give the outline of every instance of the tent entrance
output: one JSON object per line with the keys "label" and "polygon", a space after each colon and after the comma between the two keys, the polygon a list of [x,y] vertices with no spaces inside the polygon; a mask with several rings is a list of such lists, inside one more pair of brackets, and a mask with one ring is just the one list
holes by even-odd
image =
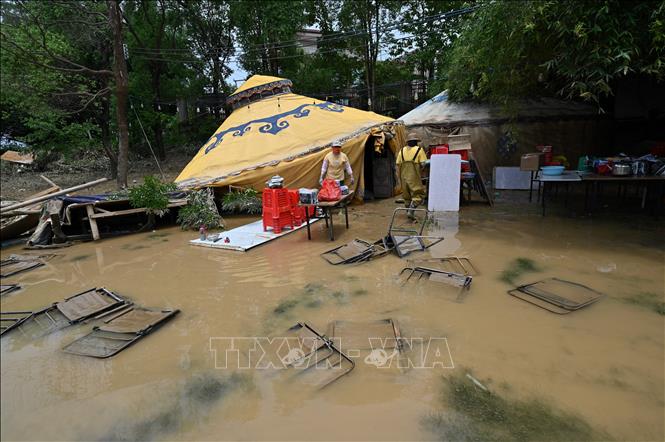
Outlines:
{"label": "tent entrance", "polygon": [[374,148],[374,136],[369,136],[365,142],[364,153],[364,200],[371,200],[377,198],[388,198],[393,196],[393,190],[395,186],[395,161],[394,156],[390,148],[386,145],[381,153],[376,152]]}

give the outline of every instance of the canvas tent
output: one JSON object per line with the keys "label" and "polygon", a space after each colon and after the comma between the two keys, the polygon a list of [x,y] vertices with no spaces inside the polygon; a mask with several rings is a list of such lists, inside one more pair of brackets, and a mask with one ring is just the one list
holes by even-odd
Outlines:
{"label": "canvas tent", "polygon": [[[472,149],[484,176],[491,176],[492,169],[496,166],[518,166],[522,153],[535,152],[535,145],[552,145],[555,155],[565,155],[573,167],[577,165],[577,159],[580,155],[599,153],[610,144],[609,135],[610,120],[600,117],[595,107],[551,98],[524,100],[517,104],[517,117],[509,118],[507,113],[498,107],[480,103],[454,103],[449,101],[446,90],[401,117],[408,130],[416,132],[422,139],[425,146],[445,143],[449,134],[470,134]],[[501,154],[497,148],[500,140],[508,130],[518,145],[509,155]]]}
{"label": "canvas tent", "polygon": [[274,77],[254,75],[233,93],[227,101],[234,110],[182,171],[175,181],[183,188],[234,185],[262,189],[269,178],[277,174],[285,178],[285,186],[293,188],[317,186],[322,162],[333,141],[341,141],[352,166],[356,180],[356,195],[361,197],[366,189],[380,196],[393,196],[396,186],[393,178],[394,154],[403,144],[405,136],[402,123],[381,115],[310,98],[292,93],[290,80]]}

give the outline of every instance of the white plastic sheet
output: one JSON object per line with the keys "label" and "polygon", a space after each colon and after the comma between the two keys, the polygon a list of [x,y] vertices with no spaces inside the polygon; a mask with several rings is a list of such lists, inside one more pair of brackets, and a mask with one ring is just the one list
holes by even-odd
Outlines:
{"label": "white plastic sheet", "polygon": [[428,199],[428,210],[433,211],[459,211],[461,168],[461,155],[449,154],[447,155],[434,155],[431,157]]}

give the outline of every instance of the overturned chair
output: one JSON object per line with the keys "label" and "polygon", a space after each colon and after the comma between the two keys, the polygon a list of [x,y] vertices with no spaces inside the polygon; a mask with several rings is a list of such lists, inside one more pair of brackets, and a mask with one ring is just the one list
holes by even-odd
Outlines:
{"label": "overturned chair", "polygon": [[8,258],[0,260],[0,277],[4,278],[44,266],[46,261],[56,255],[44,255],[40,256],[26,255],[20,255],[12,254]]}
{"label": "overturned chair", "polygon": [[15,330],[20,330],[23,334],[33,338],[38,338],[91,318],[104,316],[125,305],[127,300],[104,288],[93,288],[67,298],[63,301],[57,302],[46,308],[35,312],[2,312],[3,322],[9,322],[8,328],[2,328],[2,335]]}
{"label": "overturned chair", "polygon": [[94,327],[90,333],[74,341],[63,348],[65,352],[78,355],[99,358],[107,358],[115,355],[151,333],[178,314],[180,310],[165,310],[157,311],[133,306],[129,306],[105,321],[104,325]]}
{"label": "overturned chair", "polygon": [[[443,240],[443,236],[434,236],[422,235],[430,213],[425,209],[412,209],[398,208],[394,210],[388,230],[387,235],[373,242],[357,239],[329,250],[321,254],[326,261],[334,265],[365,262],[388,254],[394,251],[401,258],[406,256],[415,251],[423,251]],[[395,217],[402,212],[407,210],[420,215],[419,222],[419,228],[415,229],[412,224],[408,226],[396,226]]]}
{"label": "overturned chair", "polygon": [[[429,211],[426,209],[396,208],[393,213],[389,226],[387,235],[384,241],[393,247],[398,256],[402,258],[415,251],[423,251],[444,240],[444,238],[440,236],[423,235],[424,229],[429,219]],[[414,224],[397,226],[395,222],[396,218],[401,212],[412,213],[419,227],[414,229]]]}
{"label": "overturned chair", "polygon": [[382,240],[371,242],[360,239],[354,239],[354,240],[341,246],[336,247],[321,254],[324,259],[331,264],[335,265],[344,264],[349,264],[363,262],[388,254],[393,249]]}
{"label": "overturned chair", "polygon": [[300,344],[300,348],[291,349],[295,356],[289,359],[286,366],[297,371],[296,376],[302,382],[316,386],[323,389],[349,373],[355,368],[355,363],[325,335],[320,333],[312,326],[304,322],[299,322],[288,330],[289,335],[297,338]]}
{"label": "overturned chair", "polygon": [[549,311],[558,314],[566,314],[580,309],[596,302],[604,297],[604,294],[581,284],[557,278],[550,278],[533,283],[520,286],[512,290],[508,291],[510,295]]}

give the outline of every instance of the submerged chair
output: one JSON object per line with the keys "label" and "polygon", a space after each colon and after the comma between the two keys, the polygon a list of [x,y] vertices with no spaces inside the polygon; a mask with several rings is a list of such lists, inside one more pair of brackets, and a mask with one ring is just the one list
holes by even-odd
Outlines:
{"label": "submerged chair", "polygon": [[[8,327],[2,330],[2,335],[14,330],[20,330],[25,334],[33,338],[38,338],[104,313],[109,313],[117,308],[126,304],[126,300],[114,293],[104,288],[93,288],[72,296],[36,312],[3,312],[3,321],[12,322]],[[20,320],[12,321],[12,314],[22,314]]]}
{"label": "submerged chair", "polygon": [[104,325],[94,327],[92,332],[74,341],[62,349],[67,353],[98,358],[107,358],[115,355],[151,333],[178,314],[180,310],[168,310],[156,311],[135,307],[131,307],[120,312],[111,318],[106,320]]}

